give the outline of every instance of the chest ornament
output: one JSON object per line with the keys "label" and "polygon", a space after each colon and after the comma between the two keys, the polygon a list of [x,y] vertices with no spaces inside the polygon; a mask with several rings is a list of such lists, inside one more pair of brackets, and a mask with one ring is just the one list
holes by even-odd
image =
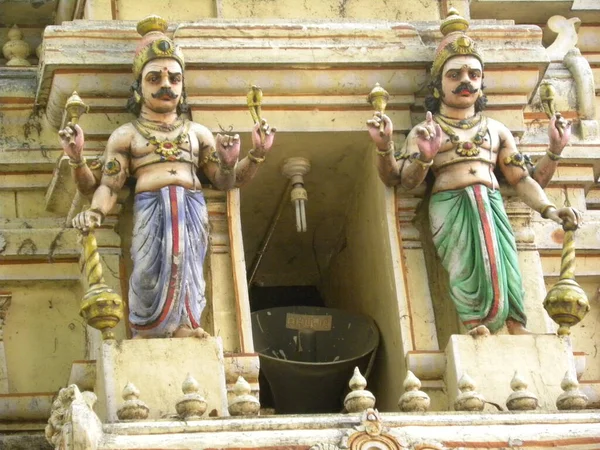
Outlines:
{"label": "chest ornament", "polygon": [[[472,118],[459,120],[450,118],[438,114],[433,117],[435,122],[439,124],[442,130],[449,138],[454,147],[456,153],[462,157],[471,157],[478,156],[486,134],[488,129],[487,120],[484,116],[477,115]],[[473,128],[478,125],[476,133],[470,140],[462,141],[454,129],[468,129]]]}
{"label": "chest ornament", "polygon": [[154,146],[157,148],[153,151],[160,156],[161,162],[168,162],[185,161],[182,155],[182,150],[181,145],[187,137],[189,129],[189,121],[184,121],[180,122],[180,133],[173,139],[157,139],[151,132],[154,128],[149,127],[138,119],[133,124],[137,131],[147,140],[149,144]]}

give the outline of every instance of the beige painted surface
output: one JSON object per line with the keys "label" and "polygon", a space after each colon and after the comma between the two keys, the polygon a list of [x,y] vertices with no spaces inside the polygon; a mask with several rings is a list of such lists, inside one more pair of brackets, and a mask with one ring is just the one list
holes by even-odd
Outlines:
{"label": "beige painted surface", "polygon": [[518,23],[526,23],[545,24],[549,18],[555,15],[561,15],[567,17],[578,17],[587,22],[593,23],[597,22],[597,16],[600,6],[596,5],[596,8],[587,10],[581,9],[576,10],[572,9],[578,0],[473,0],[470,5],[471,15],[472,19],[495,19],[514,20]]}
{"label": "beige painted surface", "polygon": [[113,15],[111,7],[111,0],[87,0],[84,5],[83,19],[92,20],[113,20]]}
{"label": "beige painted surface", "polygon": [[427,0],[416,2],[365,2],[361,0],[349,0],[341,2],[334,0],[329,0],[305,2],[298,2],[294,0],[283,0],[274,2],[267,0],[221,0],[222,17],[243,19],[252,18],[305,19],[376,19],[394,21],[439,20],[440,15],[438,2],[433,0]]}
{"label": "beige painted surface", "polygon": [[327,272],[330,260],[339,250],[343,237],[341,233],[349,217],[348,208],[364,176],[365,156],[368,138],[367,133],[308,133],[301,137],[295,133],[278,132],[276,146],[272,151],[255,179],[240,190],[241,198],[242,231],[244,237],[245,259],[248,266],[252,263],[288,181],[279,170],[286,157],[303,157],[312,162],[311,170],[304,178],[308,199],[306,210],[308,233],[300,233],[296,231],[294,210],[291,201],[287,200],[267,250],[256,275],[256,282],[260,285],[272,286],[293,285],[318,285],[321,276]]}
{"label": "beige painted surface", "polygon": [[214,0],[195,0],[192,2],[182,2],[179,0],[147,0],[143,2],[135,0],[116,0],[114,2],[116,7],[115,14],[117,20],[140,20],[151,14],[158,15],[169,21],[193,21],[207,18],[216,17],[216,6],[218,2]]}
{"label": "beige painted surface", "polygon": [[149,417],[155,419],[176,415],[175,404],[183,395],[181,387],[188,374],[192,375],[200,385],[199,393],[204,396],[208,404],[206,415],[215,409],[218,416],[228,416],[222,341],[218,338],[199,339],[195,338],[176,338],[172,339],[140,339],[120,341],[105,341],[102,346],[101,353],[97,362],[97,377],[98,411],[101,419],[114,423],[117,419],[117,410],[123,404],[122,390],[129,381],[140,390],[140,397],[150,409]]}
{"label": "beige painted surface", "polygon": [[528,390],[536,394],[541,409],[548,411],[556,410],[555,401],[563,391],[560,386],[567,370],[575,370],[572,347],[569,340],[552,335],[504,336],[487,336],[476,338],[466,335],[453,335],[446,349],[447,366],[445,376],[449,404],[451,408],[458,394],[458,382],[465,372],[473,379],[476,391],[488,401],[505,407],[508,396],[514,391],[509,387],[516,370],[528,385]]}
{"label": "beige painted surface", "polygon": [[394,191],[381,183],[375,169],[375,152],[369,145],[363,148],[362,169],[352,192],[343,229],[343,245],[332,259],[331,265],[322,282],[322,290],[327,306],[340,308],[368,315],[374,319],[380,331],[381,339],[369,388],[378,398],[377,407],[382,411],[392,411],[397,409],[397,401],[403,391],[401,384],[405,373],[404,353],[412,348],[413,342],[407,308],[396,229]]}
{"label": "beige painted surface", "polygon": [[533,332],[541,334],[555,332],[557,328],[556,324],[549,318],[543,307],[543,301],[546,294],[546,290],[543,281],[543,272],[539,253],[535,251],[519,251],[518,255],[519,261],[519,267],[522,275],[523,287],[525,293],[524,298],[524,308],[527,319],[527,328]]}
{"label": "beige painted surface", "polygon": [[13,284],[4,282],[2,288],[12,292],[12,303],[7,315],[4,331],[4,343],[7,361],[10,393],[51,392],[65,385],[69,377],[72,360],[85,359],[85,326],[83,320],[79,315],[79,304],[82,292],[76,283],[42,281]]}

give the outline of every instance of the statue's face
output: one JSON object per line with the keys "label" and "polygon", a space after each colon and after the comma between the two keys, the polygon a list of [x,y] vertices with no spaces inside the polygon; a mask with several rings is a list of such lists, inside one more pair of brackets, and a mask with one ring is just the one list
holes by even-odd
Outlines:
{"label": "statue's face", "polygon": [[145,65],[141,75],[143,103],[151,110],[160,113],[165,113],[175,111],[182,93],[183,87],[183,77],[182,68],[176,60],[168,58],[152,60]]}
{"label": "statue's face", "polygon": [[480,61],[475,56],[457,56],[450,59],[445,63],[442,74],[442,102],[448,106],[461,109],[470,107],[474,105],[480,93],[483,73]]}

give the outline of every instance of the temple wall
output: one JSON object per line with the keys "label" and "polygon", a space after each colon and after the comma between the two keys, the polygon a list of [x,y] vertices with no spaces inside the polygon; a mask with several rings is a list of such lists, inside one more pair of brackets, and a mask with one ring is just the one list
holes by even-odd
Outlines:
{"label": "temple wall", "polygon": [[[90,20],[139,20],[150,14],[157,14],[171,21],[183,21],[213,18],[234,19],[316,19],[379,19],[383,17],[398,21],[439,20],[440,6],[439,1],[429,0],[416,3],[409,2],[388,4],[384,2],[372,4],[359,0],[353,0],[341,2],[335,0],[301,3],[291,0],[274,2],[267,0],[218,0],[200,0],[175,7],[172,3],[156,0],[147,1],[142,4],[133,0],[93,0],[86,2],[84,18]],[[462,2],[455,1],[458,5]]]}
{"label": "temple wall", "polygon": [[[11,67],[0,53],[0,313],[5,315],[0,327],[0,402],[32,395],[35,401],[22,409],[34,411],[33,430],[42,431],[54,393],[69,381],[72,363],[93,364],[102,342],[98,331],[85,326],[78,309],[86,286],[79,267],[80,247],[77,232],[67,225],[73,214],[90,203],[88,198],[75,200],[75,190],[56,133],[63,120],[63,104],[75,89],[92,108],[80,121],[86,132],[86,157],[101,156],[110,132],[133,117],[124,110],[131,81],[130,63],[138,38],[134,22],[153,12],[170,21],[169,35],[184,48],[188,68],[186,79],[192,118],[216,133],[224,129],[241,133],[243,157],[249,149],[251,120],[244,100],[248,85],[258,83],[265,92],[264,115],[279,128],[276,146],[252,184],[233,195],[212,192],[210,210],[213,235],[209,253],[208,293],[216,299],[203,316],[203,326],[222,339],[225,353],[252,357],[254,350],[248,321],[249,307],[246,273],[259,250],[287,181],[280,172],[286,157],[306,156],[313,166],[306,178],[308,233],[296,234],[292,205],[286,205],[255,281],[262,286],[317,286],[327,306],[361,312],[375,318],[382,339],[369,387],[376,395],[380,411],[396,411],[406,369],[422,368],[419,375],[436,411],[451,410],[441,372],[444,350],[451,336],[462,331],[448,296],[448,282],[431,245],[421,191],[409,192],[384,187],[375,173],[375,154],[363,128],[372,111],[364,98],[377,81],[391,93],[388,111],[396,126],[396,143],[424,116],[423,101],[430,62],[441,36],[437,26],[450,5],[472,19],[474,37],[484,48],[489,115],[506,124],[516,137],[520,150],[538,160],[547,148],[547,123],[537,91],[541,80],[550,79],[558,86],[557,107],[575,125],[572,140],[546,193],[557,206],[569,204],[583,212],[584,224],[575,236],[577,251],[576,277],[592,304],[590,313],[571,331],[580,379],[597,408],[600,403],[599,302],[600,272],[600,136],[595,133],[600,112],[600,8],[585,1],[422,0],[418,2],[217,0],[188,1],[128,0],[49,1],[33,12],[23,1],[0,1],[0,47],[6,43],[10,24],[17,23],[31,49],[28,67]],[[503,192],[517,239],[531,327],[536,333],[553,333],[556,327],[541,307],[545,292],[559,279],[562,231],[515,200],[513,191]],[[125,195],[97,234],[107,282],[127,300],[133,197]],[[588,94],[593,112],[581,108],[578,86],[559,53],[546,52],[557,39],[567,48],[574,40],[591,71],[594,89]],[[554,13],[582,22],[557,33],[546,23]],[[441,417],[437,436],[451,448],[460,447],[446,427],[448,420]],[[585,441],[570,443],[571,448],[595,448],[594,436],[578,423]],[[301,434],[305,450],[315,441],[311,423]],[[544,440],[534,418],[527,418],[533,440]],[[128,338],[125,320],[116,329],[117,339]],[[128,443],[127,426],[110,431]],[[323,440],[337,441],[338,431],[322,431]],[[463,448],[474,448],[486,439],[478,427],[478,440]],[[44,37],[44,47],[39,60],[34,52]],[[502,423],[497,424],[501,436],[510,435]],[[236,379],[229,373],[228,390]],[[293,443],[295,430],[285,437]]]}
{"label": "temple wall", "polygon": [[329,270],[323,280],[325,301],[328,306],[365,314],[374,319],[380,331],[381,339],[369,387],[380,394],[379,409],[388,411],[394,410],[402,390],[400,380],[405,369],[403,356],[412,346],[412,332],[403,318],[410,314],[404,297],[405,283],[403,279],[396,279],[394,274],[402,264],[394,215],[394,192],[380,183],[375,167],[374,152],[369,152],[365,157],[364,165],[368,168],[362,178],[357,181],[348,210],[343,232],[343,244],[339,253],[332,259]]}

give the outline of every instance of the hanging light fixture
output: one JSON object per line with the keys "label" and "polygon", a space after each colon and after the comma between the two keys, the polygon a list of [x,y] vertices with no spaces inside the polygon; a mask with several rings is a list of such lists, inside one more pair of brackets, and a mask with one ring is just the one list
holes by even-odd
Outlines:
{"label": "hanging light fixture", "polygon": [[310,171],[311,165],[308,159],[300,157],[292,157],[285,160],[281,170],[283,175],[290,179],[292,186],[291,195],[291,200],[295,207],[296,219],[296,228],[298,232],[307,232],[306,212],[305,203],[308,201],[307,192],[304,187],[304,181],[303,177]]}

